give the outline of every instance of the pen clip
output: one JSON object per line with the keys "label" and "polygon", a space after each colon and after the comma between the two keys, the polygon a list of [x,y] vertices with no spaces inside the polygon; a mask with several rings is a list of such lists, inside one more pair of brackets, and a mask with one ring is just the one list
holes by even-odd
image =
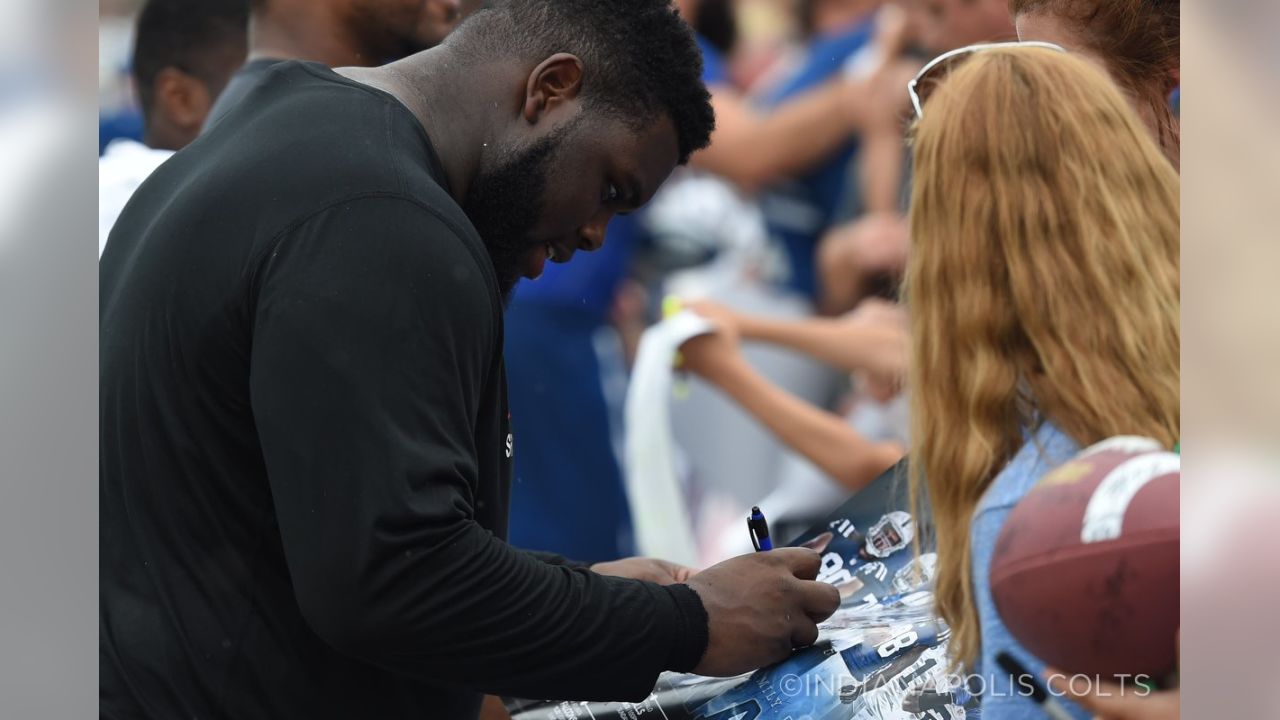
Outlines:
{"label": "pen clip", "polygon": [[769,530],[767,521],[761,512],[758,507],[753,507],[751,515],[748,516],[747,520],[749,535],[755,551],[763,551],[772,550],[772,544],[769,538]]}

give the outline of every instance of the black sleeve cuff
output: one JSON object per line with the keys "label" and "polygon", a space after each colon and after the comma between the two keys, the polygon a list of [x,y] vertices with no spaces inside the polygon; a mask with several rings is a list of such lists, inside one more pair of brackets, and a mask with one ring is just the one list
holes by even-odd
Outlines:
{"label": "black sleeve cuff", "polygon": [[685,584],[675,584],[662,587],[674,600],[680,622],[666,665],[668,669],[678,672],[691,672],[700,663],[708,645],[709,635],[708,627],[709,623],[708,615],[700,598],[694,590]]}

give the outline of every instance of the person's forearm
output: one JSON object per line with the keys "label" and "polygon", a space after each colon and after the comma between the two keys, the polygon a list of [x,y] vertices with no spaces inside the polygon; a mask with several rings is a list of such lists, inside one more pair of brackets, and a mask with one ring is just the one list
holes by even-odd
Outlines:
{"label": "person's forearm", "polygon": [[874,125],[865,132],[860,152],[859,171],[862,189],[864,210],[867,214],[880,213],[899,213],[901,209],[901,189],[904,158],[904,141],[902,127],[895,117],[891,120]]}
{"label": "person's forearm", "polygon": [[854,372],[866,369],[867,355],[858,329],[838,320],[820,318],[796,319],[780,319],[751,315],[743,315],[739,327],[742,338],[791,348],[847,372]]}
{"label": "person's forearm", "polygon": [[900,214],[901,210],[901,186],[905,161],[904,156],[908,106],[907,95],[903,90],[919,68],[919,63],[911,59],[897,58],[889,61],[878,70],[871,80],[870,100],[863,132],[858,170],[860,174],[864,207],[867,214],[884,213]]}
{"label": "person's forearm", "polygon": [[817,408],[777,387],[743,360],[738,359],[725,366],[708,378],[789,447],[812,462],[842,485],[851,490],[860,490],[883,470],[877,453],[872,452],[873,444],[854,430],[841,418],[827,411]]}
{"label": "person's forearm", "polygon": [[860,87],[838,79],[785,104],[766,114],[753,110],[742,98],[718,92],[712,97],[717,117],[717,127],[709,147],[693,156],[694,165],[724,176],[750,192],[781,178],[802,174],[828,157],[860,127],[863,121],[858,96]]}
{"label": "person's forearm", "polygon": [[[684,585],[663,586],[601,575],[584,568],[552,565],[507,545],[473,523],[461,520],[449,540],[423,545],[404,539],[418,551],[375,547],[381,558],[351,557],[365,569],[349,583],[335,584],[336,569],[322,591],[304,584],[302,601],[312,626],[330,644],[345,653],[387,669],[492,694],[565,700],[641,700],[664,669],[689,671],[696,665],[706,644],[706,618],[695,593]],[[690,650],[689,636],[701,638],[700,647]],[[345,556],[334,563],[347,566]]]}

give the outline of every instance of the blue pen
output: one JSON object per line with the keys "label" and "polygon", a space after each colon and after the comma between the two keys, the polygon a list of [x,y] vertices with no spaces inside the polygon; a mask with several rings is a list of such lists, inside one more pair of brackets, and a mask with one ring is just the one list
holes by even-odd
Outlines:
{"label": "blue pen", "polygon": [[758,506],[753,506],[751,516],[747,519],[748,529],[754,549],[758,552],[772,550],[773,546],[769,536],[769,531],[767,521]]}

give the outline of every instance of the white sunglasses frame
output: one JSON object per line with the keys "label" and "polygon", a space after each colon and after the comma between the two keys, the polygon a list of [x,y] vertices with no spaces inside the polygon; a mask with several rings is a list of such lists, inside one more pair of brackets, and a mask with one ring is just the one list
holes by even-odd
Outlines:
{"label": "white sunglasses frame", "polygon": [[986,50],[1001,48],[1028,47],[1053,50],[1058,52],[1067,53],[1066,49],[1053,43],[1038,41],[1013,41],[1009,42],[981,43],[954,49],[937,56],[924,65],[912,80],[906,85],[917,119],[923,118],[922,102],[919,97],[917,89],[921,80],[925,78],[932,70],[941,64],[959,55],[976,53]]}

